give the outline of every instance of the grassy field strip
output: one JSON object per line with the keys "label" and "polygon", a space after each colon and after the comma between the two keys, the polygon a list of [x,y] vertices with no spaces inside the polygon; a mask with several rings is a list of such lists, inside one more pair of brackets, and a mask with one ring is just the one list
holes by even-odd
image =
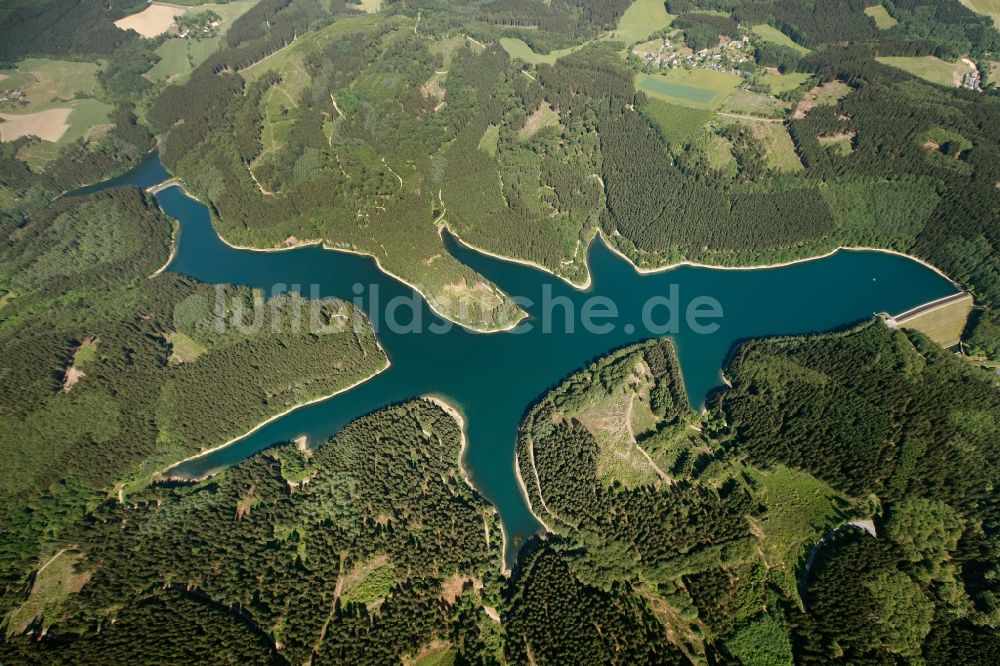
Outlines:
{"label": "grassy field strip", "polygon": [[762,39],[773,43],[793,49],[803,54],[809,54],[811,50],[794,42],[791,38],[773,26],[766,24],[753,25],[751,29],[753,33]]}
{"label": "grassy field strip", "polygon": [[688,70],[676,69],[663,74],[652,74],[638,73],[635,80],[636,88],[644,91],[651,97],[666,102],[701,109],[714,109],[730,94],[736,90],[742,81],[739,77],[727,73],[704,69]]}
{"label": "grassy field strip", "polygon": [[996,28],[1000,31],[1000,0],[960,0],[961,4],[975,12],[991,17]]}
{"label": "grassy field strip", "polygon": [[918,307],[889,319],[890,325],[917,330],[923,333],[940,345],[947,348],[959,343],[967,321],[973,307],[973,299],[970,293],[961,293],[946,298],[934,303]]}
{"label": "grassy field strip", "polygon": [[512,59],[520,59],[526,63],[534,65],[541,64],[552,64],[561,57],[574,52],[582,48],[590,42],[562,49],[552,51],[548,54],[539,54],[533,51],[529,45],[519,38],[504,37],[500,39],[501,46],[505,49]]}
{"label": "grassy field strip", "polygon": [[891,28],[898,24],[897,20],[891,16],[883,5],[879,4],[867,8],[864,13],[873,19],[878,29],[883,30]]}
{"label": "grassy field strip", "polygon": [[614,34],[614,38],[631,44],[645,40],[652,34],[669,26],[676,17],[667,12],[663,0],[637,0],[622,14]]}
{"label": "grassy field strip", "polygon": [[969,70],[969,66],[962,61],[950,62],[942,60],[934,56],[889,56],[875,58],[880,63],[895,67],[927,81],[948,87],[956,87],[960,85],[964,76]]}

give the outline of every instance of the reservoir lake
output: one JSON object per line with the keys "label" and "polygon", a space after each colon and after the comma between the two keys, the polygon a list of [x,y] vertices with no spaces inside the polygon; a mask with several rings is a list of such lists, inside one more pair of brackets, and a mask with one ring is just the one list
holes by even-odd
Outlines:
{"label": "reservoir lake", "polygon": [[[207,283],[243,284],[270,294],[275,284],[299,285],[303,296],[312,296],[311,285],[319,285],[319,295],[351,301],[366,311],[392,366],[351,390],[292,411],[225,447],[170,468],[168,475],[194,479],[226,468],[274,444],[306,435],[311,446],[321,445],[352,420],[390,404],[432,394],[447,400],[464,414],[468,443],[462,462],[475,488],[498,509],[506,539],[505,561],[509,567],[524,541],[542,528],[530,510],[515,474],[514,447],[522,415],[540,396],[566,376],[616,348],[662,335],[644,325],[643,306],[652,299],[677,294],[681,323],[673,335],[689,400],[697,409],[708,393],[722,384],[721,369],[733,344],[750,337],[822,332],[843,328],[881,312],[895,314],[958,291],[950,281],[921,263],[899,255],[875,251],[842,250],[826,257],[775,268],[730,270],[685,266],[643,275],[597,237],[587,252],[592,285],[582,291],[545,271],[478,252],[445,233],[445,249],[510,295],[535,302],[523,308],[530,316],[505,333],[477,333],[445,322],[418,297],[415,308],[395,311],[397,321],[419,318],[422,333],[398,332],[378,323],[386,321],[386,306],[396,297],[413,298],[414,289],[381,271],[372,258],[314,246],[269,252],[236,249],[225,244],[214,231],[208,208],[173,185],[155,194],[162,210],[179,222],[175,253],[167,269]],[[73,193],[78,194],[129,184],[146,188],[171,178],[154,154],[129,174]],[[584,302],[596,296],[606,297],[619,311],[610,332],[585,331],[581,321]],[[699,321],[718,324],[713,334],[697,333],[685,324],[683,314],[693,299],[712,298],[721,306],[723,317]],[[554,323],[545,327],[540,317],[544,300],[553,303]],[[658,308],[654,318],[658,324],[667,319],[667,308]]]}

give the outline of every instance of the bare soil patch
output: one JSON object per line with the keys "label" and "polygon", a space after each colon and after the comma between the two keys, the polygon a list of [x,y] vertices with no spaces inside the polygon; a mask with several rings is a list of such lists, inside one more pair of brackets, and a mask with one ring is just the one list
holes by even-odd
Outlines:
{"label": "bare soil patch", "polygon": [[68,108],[57,108],[28,114],[6,114],[0,113],[0,140],[5,141],[12,141],[24,136],[34,135],[43,140],[53,142],[58,141],[69,128],[68,119],[73,110]]}
{"label": "bare soil patch", "polygon": [[175,16],[183,15],[187,10],[182,7],[153,3],[142,11],[115,21],[115,25],[122,30],[133,30],[144,37],[153,38],[165,32],[173,25]]}
{"label": "bare soil patch", "polygon": [[471,582],[474,589],[478,590],[483,588],[483,582],[471,576],[464,576],[460,574],[456,574],[442,582],[441,599],[452,606],[462,595],[464,587],[467,582]]}

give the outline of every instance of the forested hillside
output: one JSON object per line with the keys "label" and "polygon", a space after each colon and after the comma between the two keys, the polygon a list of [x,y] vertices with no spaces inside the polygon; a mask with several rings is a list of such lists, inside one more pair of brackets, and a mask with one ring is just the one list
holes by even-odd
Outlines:
{"label": "forested hillside", "polygon": [[[512,599],[511,622],[526,629],[508,632],[511,654],[532,654],[537,664],[584,660],[606,648],[579,617],[595,594],[610,614],[599,626],[614,627],[628,613],[627,662],[661,663],[685,658],[723,663],[863,663],[900,659],[945,664],[972,658],[988,663],[997,657],[995,572],[996,506],[992,491],[1000,475],[995,447],[1000,401],[997,379],[939,350],[918,334],[903,334],[874,321],[851,331],[807,338],[752,341],[741,346],[727,369],[733,385],[719,394],[704,417],[690,412],[677,383],[676,361],[669,343],[650,343],[622,350],[571,377],[544,397],[525,419],[518,448],[518,465],[534,509],[558,537],[527,557]],[[561,630],[531,631],[540,606],[566,622]],[[855,527],[870,517],[877,539]]]}
{"label": "forested hillside", "polygon": [[[494,662],[500,655],[502,634],[495,606],[499,603],[501,536],[494,511],[467,484],[458,465],[461,435],[456,421],[430,401],[417,401],[381,411],[355,422],[312,454],[290,444],[270,449],[201,484],[149,488],[122,501],[110,499],[68,529],[61,543],[74,544],[57,556],[87,580],[78,593],[52,593],[42,572],[24,603],[6,622],[7,634],[33,626],[61,639],[39,643],[11,636],[0,648],[0,659],[36,659],[50,663],[101,663],[183,657],[215,661],[221,658],[284,663],[399,663],[400,657],[441,653],[479,663]],[[201,629],[214,634],[211,644],[187,641]],[[189,613],[180,626],[164,626],[167,617]]]}
{"label": "forested hillside", "polygon": [[[0,285],[3,291],[0,332],[0,452],[5,462],[1,475],[4,538],[0,551],[0,599],[11,605],[43,547],[92,504],[127,481],[139,481],[172,462],[240,435],[259,422],[298,403],[324,396],[382,370],[386,360],[363,316],[346,303],[330,301],[313,306],[296,297],[281,297],[264,307],[247,288],[226,287],[222,292],[173,274],[152,275],[167,262],[172,225],[141,190],[126,187],[81,198],[64,198],[19,224],[3,224],[0,248]],[[254,318],[254,308],[264,309],[260,331],[232,325],[238,304],[244,317]]]}
{"label": "forested hillside", "polygon": [[[212,5],[226,19],[190,41],[178,34],[208,18],[194,0],[179,0],[199,20],[143,35],[114,25],[148,6],[139,0],[12,0],[0,6],[0,629],[0,663],[471,663],[1000,664],[1000,499],[1000,381],[1000,35],[981,3],[950,0],[271,0]],[[476,248],[533,264],[579,285],[587,282],[586,247],[598,233],[642,269],[686,261],[735,266],[785,262],[852,246],[892,249],[927,261],[972,294],[976,304],[956,354],[876,320],[823,336],[746,340],[729,352],[722,388],[699,414],[690,407],[672,341],[654,340],[610,352],[539,397],[522,419],[514,462],[531,509],[546,527],[504,578],[501,522],[459,467],[463,434],[451,415],[428,399],[396,405],[357,420],[316,451],[289,443],[264,451],[213,477],[184,483],[156,475],[179,460],[229,441],[276,414],[381,372],[388,360],[362,313],[347,303],[285,295],[269,300],[259,327],[242,326],[263,306],[261,295],[239,285],[214,288],[166,271],[173,225],[149,193],[127,186],[78,197],[67,193],[137,166],[152,151],[208,208],[219,234],[232,243],[267,249],[316,242],[373,256],[383,269],[417,286],[437,312],[486,330],[509,296],[448,252],[440,234],[445,227]]]}

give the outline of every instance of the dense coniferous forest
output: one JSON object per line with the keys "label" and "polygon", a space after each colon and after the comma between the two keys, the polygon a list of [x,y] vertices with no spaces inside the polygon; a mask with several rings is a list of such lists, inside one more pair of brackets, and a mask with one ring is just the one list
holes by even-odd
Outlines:
{"label": "dense coniferous forest", "polygon": [[[677,388],[675,369],[642,378],[642,367],[677,368],[670,345],[654,343],[623,350],[574,375],[543,398],[524,420],[517,461],[533,507],[557,537],[526,558],[511,609],[512,621],[533,606],[564,609],[568,634],[525,632],[521,648],[540,662],[557,663],[602,649],[588,645],[588,626],[572,616],[588,606],[587,589],[603,590],[605,607],[645,609],[629,620],[631,660],[662,662],[707,653],[711,661],[753,663],[857,663],[901,659],[943,664],[960,657],[987,664],[997,657],[995,572],[996,506],[991,489],[1000,475],[995,448],[1000,401],[996,379],[939,349],[919,334],[903,334],[875,321],[845,332],[812,337],[753,341],[741,345],[726,370],[733,387],[718,393],[705,416],[694,415],[681,399],[668,411],[649,410],[662,419],[634,436],[634,444],[662,473],[641,484],[641,469],[624,474],[606,461],[626,459],[627,450],[609,434],[608,418],[621,417],[619,397],[641,405],[660,386]],[[652,612],[679,655],[644,656],[641,613]],[[877,539],[847,523],[870,517]],[[535,580],[543,575],[554,580],[543,587]]]}
{"label": "dense coniferous forest", "polygon": [[[220,444],[287,407],[330,393],[383,369],[385,359],[369,327],[328,327],[342,320],[365,321],[344,302],[323,302],[317,317],[311,317],[313,306],[294,296],[280,297],[265,307],[260,332],[241,333],[222,320],[233,312],[217,312],[215,303],[247,304],[243,311],[251,317],[256,298],[247,289],[230,287],[221,292],[170,273],[148,278],[167,261],[172,223],[160,214],[151,198],[135,188],[111,190],[81,198],[64,198],[19,224],[5,225],[0,255],[0,281],[6,295],[0,327],[0,423],[0,448],[6,461],[2,472],[4,540],[0,560],[4,600],[24,583],[24,565],[36,558],[38,538],[54,539],[88,502],[96,501],[113,486],[150,473],[200,449]],[[315,330],[290,325],[294,318],[320,326]]]}
{"label": "dense coniferous forest", "polygon": [[[108,116],[58,145],[29,135],[0,143],[0,662],[5,663],[718,663],[999,663],[999,396],[994,364],[1000,357],[1000,104],[996,81],[1000,36],[990,18],[955,0],[666,0],[664,25],[656,1],[640,7],[641,26],[623,24],[630,0],[384,0],[376,14],[341,0],[262,0],[222,27],[223,34],[183,75],[152,77],[176,37],[144,38],[113,23],[147,7],[136,0],[15,0],[0,7],[0,60],[6,77],[36,59],[95,67],[93,90],[78,92],[72,80],[59,103],[101,102]],[[285,443],[200,482],[163,481],[156,474],[179,460],[233,438],[272,415],[381,371],[386,361],[374,335],[351,305],[286,295],[269,302],[260,332],[239,335],[219,322],[259,308],[260,295],[238,286],[211,287],[160,270],[169,257],[172,225],[147,192],[124,187],[75,198],[64,193],[135,167],[155,147],[172,174],[207,204],[222,237],[264,249],[315,240],[373,255],[384,269],[418,286],[438,312],[488,330],[508,296],[445,250],[442,228],[487,251],[529,261],[578,284],[587,280],[586,247],[597,232],[642,268],[687,260],[723,265],[761,264],[818,255],[843,245],[889,248],[937,266],[976,299],[958,355],[876,320],[825,335],[745,341],[730,352],[726,383],[701,414],[691,410],[672,343],[659,339],[612,352],[539,396],[520,424],[515,464],[531,507],[547,531],[525,547],[510,576],[501,575],[503,540],[496,513],[470,486],[459,463],[461,432],[447,412],[423,399],[366,415],[314,451]],[[712,98],[685,97],[715,76],[731,87]],[[654,70],[654,63],[666,37],[677,65]],[[982,90],[968,89],[963,58],[977,69]],[[956,68],[941,81],[921,67]]]}

